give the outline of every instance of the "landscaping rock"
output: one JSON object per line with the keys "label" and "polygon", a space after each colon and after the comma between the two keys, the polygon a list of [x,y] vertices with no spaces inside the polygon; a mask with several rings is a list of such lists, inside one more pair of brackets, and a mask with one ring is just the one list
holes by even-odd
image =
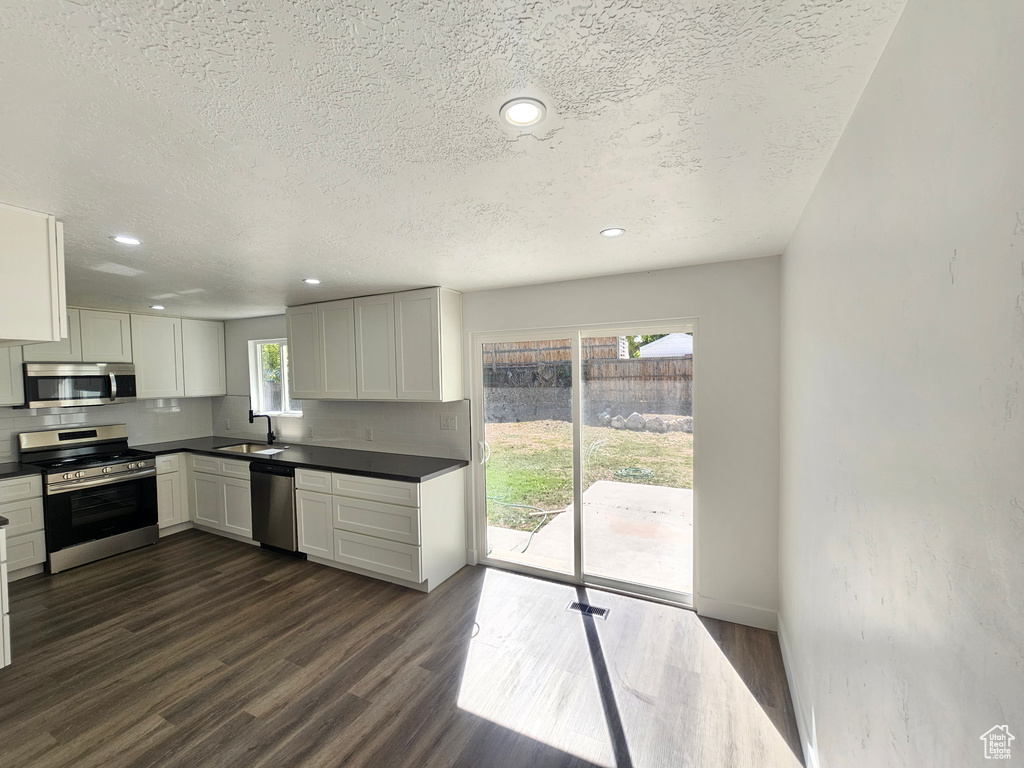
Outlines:
{"label": "landscaping rock", "polygon": [[683,417],[678,420],[682,426],[682,431],[688,433],[693,433],[693,419],[691,415],[687,417]]}
{"label": "landscaping rock", "polygon": [[618,429],[618,430],[625,429],[627,422],[621,415],[617,415],[611,419],[610,424],[611,428]]}
{"label": "landscaping rock", "polygon": [[679,419],[672,419],[667,422],[668,429],[671,431],[683,431],[683,425]]}
{"label": "landscaping rock", "polygon": [[668,426],[664,420],[656,416],[646,421],[645,428],[648,432],[657,433],[664,433],[668,431]]}
{"label": "landscaping rock", "polygon": [[632,431],[643,431],[646,424],[646,419],[638,413],[634,412],[625,420],[625,427]]}
{"label": "landscaping rock", "polygon": [[599,416],[599,424],[602,426],[607,426],[612,422],[612,418],[609,414],[605,413]]}

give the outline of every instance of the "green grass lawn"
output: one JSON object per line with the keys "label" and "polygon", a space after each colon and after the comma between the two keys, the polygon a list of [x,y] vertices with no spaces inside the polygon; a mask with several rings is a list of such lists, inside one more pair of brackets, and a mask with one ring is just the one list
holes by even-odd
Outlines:
{"label": "green grass lawn", "polygon": [[[530,422],[486,424],[486,438],[492,450],[487,467],[487,494],[504,502],[533,506],[545,510],[563,509],[572,503],[572,425],[566,422],[541,420]],[[691,434],[676,431],[662,434],[616,430],[606,427],[583,427],[584,488],[600,480],[611,480],[679,488],[693,488],[693,443]],[[489,524],[519,530],[532,530],[543,518],[529,515],[534,510],[508,506],[489,497],[487,511]],[[653,476],[646,478],[624,478],[613,475],[616,470],[631,467],[651,470]]]}

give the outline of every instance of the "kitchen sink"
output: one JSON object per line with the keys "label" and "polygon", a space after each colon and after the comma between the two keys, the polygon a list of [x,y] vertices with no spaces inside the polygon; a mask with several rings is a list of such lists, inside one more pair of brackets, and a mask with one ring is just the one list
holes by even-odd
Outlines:
{"label": "kitchen sink", "polygon": [[269,446],[265,444],[243,443],[217,448],[215,450],[234,453],[245,454],[272,455],[286,450],[289,446]]}

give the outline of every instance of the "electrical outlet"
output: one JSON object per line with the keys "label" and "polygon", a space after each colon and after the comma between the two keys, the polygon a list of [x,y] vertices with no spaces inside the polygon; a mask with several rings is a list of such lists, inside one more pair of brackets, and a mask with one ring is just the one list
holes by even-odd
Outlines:
{"label": "electrical outlet", "polygon": [[225,418],[224,423],[224,429],[228,431],[230,430],[230,419]]}
{"label": "electrical outlet", "polygon": [[455,416],[441,415],[440,420],[440,429],[443,431],[452,431],[457,430],[457,417]]}
{"label": "electrical outlet", "polygon": [[311,424],[307,425],[306,434],[307,438],[312,439],[314,438],[314,426]]}
{"label": "electrical outlet", "polygon": [[373,441],[373,430],[370,426],[365,429],[365,440],[369,441]]}

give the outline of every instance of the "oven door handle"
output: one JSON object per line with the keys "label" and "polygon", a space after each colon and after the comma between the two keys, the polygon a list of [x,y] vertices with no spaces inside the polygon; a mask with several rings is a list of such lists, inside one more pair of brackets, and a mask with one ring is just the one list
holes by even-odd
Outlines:
{"label": "oven door handle", "polygon": [[97,477],[92,479],[86,479],[79,481],[72,481],[47,487],[46,493],[50,496],[77,490],[121,483],[154,476],[157,474],[155,468],[149,468],[142,471]]}
{"label": "oven door handle", "polygon": [[115,402],[117,398],[117,379],[115,374],[111,372],[109,376],[111,387],[111,394],[110,401]]}

